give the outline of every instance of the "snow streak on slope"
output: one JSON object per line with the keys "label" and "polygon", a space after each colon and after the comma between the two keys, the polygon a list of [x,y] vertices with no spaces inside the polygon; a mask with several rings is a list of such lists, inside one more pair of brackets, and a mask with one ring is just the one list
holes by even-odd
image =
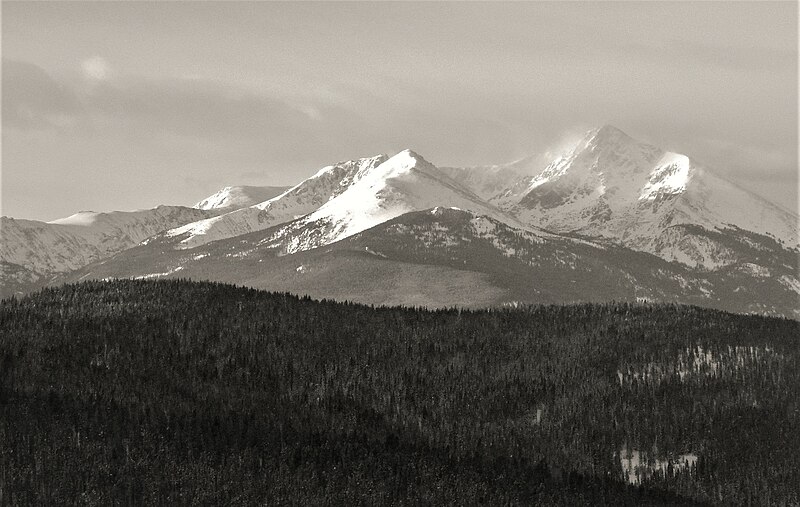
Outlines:
{"label": "snow streak on slope", "polygon": [[251,206],[265,201],[283,193],[291,187],[257,186],[228,186],[193,205],[194,208],[207,210],[208,209],[219,209],[232,210]]}

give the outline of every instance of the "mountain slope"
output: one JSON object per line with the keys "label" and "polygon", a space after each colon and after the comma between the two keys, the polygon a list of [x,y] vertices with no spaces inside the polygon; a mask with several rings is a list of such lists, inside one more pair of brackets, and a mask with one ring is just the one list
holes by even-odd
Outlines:
{"label": "mountain slope", "polygon": [[287,225],[282,234],[291,245],[286,253],[313,248],[337,241],[407,212],[424,209],[439,205],[459,207],[487,214],[503,220],[516,223],[514,219],[489,204],[412,151],[405,150],[390,158],[382,156],[350,162],[324,169],[296,187],[275,198],[264,203],[168,231],[164,236],[181,248],[190,248],[214,241],[261,230],[302,217],[302,219]]}
{"label": "mountain slope", "polygon": [[[509,189],[496,200],[498,204],[524,222],[551,230],[607,238],[636,249],[654,253],[666,259],[709,268],[714,268],[735,261],[735,255],[729,259],[714,257],[713,252],[701,253],[709,240],[706,232],[737,230],[749,231],[776,240],[786,248],[797,248],[797,216],[721,178],[683,155],[664,151],[650,145],[636,141],[614,127],[606,126],[589,132],[572,150],[555,160],[529,183],[523,191],[518,188]],[[699,226],[706,231],[696,237],[675,241],[675,232],[669,229],[679,225]]]}
{"label": "mountain slope", "polygon": [[578,301],[641,300],[688,303],[741,312],[755,312],[800,317],[796,302],[798,282],[792,271],[790,255],[769,277],[758,277],[753,264],[738,264],[716,272],[700,271],[619,246],[596,244],[576,239],[517,229],[491,217],[452,208],[437,208],[406,213],[336,242],[312,249],[298,249],[294,238],[304,237],[303,225],[313,231],[313,226],[300,219],[289,225],[295,236],[286,237],[286,225],[199,246],[189,250],[176,250],[156,242],[137,247],[77,271],[58,281],[116,278],[181,278],[204,279],[368,304],[399,304],[438,307],[455,305],[477,307],[520,303],[566,303]]}
{"label": "mountain slope", "polygon": [[55,274],[69,271],[129,248],[160,232],[185,223],[211,216],[216,212],[178,206],[160,206],[156,208],[127,212],[120,211],[101,213],[87,211],[47,223],[33,220],[18,220],[7,217],[0,218],[0,284],[4,296],[13,294],[29,285],[51,277]]}
{"label": "mountain slope", "polygon": [[284,242],[286,254],[318,247],[341,240],[409,212],[418,211],[438,206],[453,207],[486,215],[522,227],[511,217],[498,210],[446,175],[413,151],[404,150],[357,180],[344,192],[304,218],[288,225],[272,240]]}
{"label": "mountain slope", "polygon": [[214,241],[268,228],[274,225],[290,221],[314,211],[329,200],[344,192],[355,178],[384,162],[388,157],[384,155],[343,162],[322,168],[314,175],[279,195],[258,204],[172,229],[163,235],[174,243],[176,248],[190,248]]}

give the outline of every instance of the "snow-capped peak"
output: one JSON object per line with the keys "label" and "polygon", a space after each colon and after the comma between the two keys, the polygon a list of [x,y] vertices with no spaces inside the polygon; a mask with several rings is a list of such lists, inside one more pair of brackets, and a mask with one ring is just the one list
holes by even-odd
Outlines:
{"label": "snow-capped peak", "polygon": [[403,157],[412,158],[418,160],[425,160],[423,157],[411,149],[409,148],[405,148],[407,149],[402,150],[395,155],[395,157]]}
{"label": "snow-capped peak", "polygon": [[[376,180],[388,179],[398,177],[413,170],[430,173],[434,166],[428,162],[420,155],[409,149],[405,149],[385,161],[369,172],[369,177]],[[367,177],[367,174],[361,174],[362,178]]]}
{"label": "snow-capped peak", "polygon": [[636,143],[636,141],[618,128],[610,124],[606,124],[601,127],[589,131],[586,137],[590,137],[595,144],[608,143],[613,143],[617,144],[622,143]]}
{"label": "snow-capped peak", "polygon": [[[576,145],[555,159],[539,174],[530,181],[526,195],[521,200],[526,207],[541,206],[551,208],[580,199],[596,199],[602,197],[611,208],[615,208],[615,202],[634,200],[643,195],[643,188],[651,179],[651,174],[655,171],[667,172],[672,163],[678,159],[678,154],[665,154],[662,150],[645,143],[638,142],[617,128],[606,124],[601,128],[588,131]],[[664,184],[674,189],[681,187],[673,178]],[[663,179],[661,173],[652,176],[654,186]],[[682,162],[680,167],[688,170],[688,163]],[[657,185],[654,190],[662,187]]]}
{"label": "snow-capped peak", "polygon": [[[727,229],[733,227],[774,237],[791,246],[797,246],[797,217],[730,183],[697,164],[686,155],[666,151],[634,139],[615,127],[608,125],[587,132],[573,148],[554,160],[530,182],[526,191],[513,203],[499,201],[503,207],[519,217],[526,224],[560,232],[574,232],[617,240],[630,247],[653,252],[671,260],[681,259],[680,248],[688,247],[688,241],[677,245],[662,238],[670,227],[681,225],[699,226],[711,231]],[[510,192],[511,197],[521,193]]]}
{"label": "snow-capped peak", "polygon": [[427,210],[437,207],[441,209],[455,207],[483,214],[521,226],[517,221],[500,211],[448,176],[412,150],[403,150],[377,166],[361,173],[346,190],[312,213],[281,230],[269,241],[276,241],[278,237],[288,237],[292,239],[283,247],[287,254],[310,249],[338,241],[409,212]]}

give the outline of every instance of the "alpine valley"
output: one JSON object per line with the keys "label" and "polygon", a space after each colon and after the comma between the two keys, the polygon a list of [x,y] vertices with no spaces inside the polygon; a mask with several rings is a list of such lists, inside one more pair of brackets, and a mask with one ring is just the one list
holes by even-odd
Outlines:
{"label": "alpine valley", "polygon": [[510,164],[485,167],[436,167],[411,150],[328,165],[294,187],[227,187],[191,207],[167,206],[130,212],[82,213],[48,223],[2,217],[0,251],[2,296],[21,295],[45,286],[91,279],[128,278],[192,278],[378,305],[452,306],[479,307],[541,303],[632,301],[678,302],[742,313],[762,313],[800,319],[800,281],[798,277],[798,216],[740,187],[686,156],[636,141],[613,126],[588,131],[578,143],[548,163],[535,156]]}

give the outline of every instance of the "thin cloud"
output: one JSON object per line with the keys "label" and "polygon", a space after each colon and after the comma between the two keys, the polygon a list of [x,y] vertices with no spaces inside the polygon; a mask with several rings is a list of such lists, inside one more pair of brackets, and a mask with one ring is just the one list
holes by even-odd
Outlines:
{"label": "thin cloud", "polygon": [[32,63],[6,59],[2,59],[2,126],[23,129],[37,129],[58,128],[66,119],[81,114],[83,107],[76,93],[69,87],[53,78],[42,68]]}
{"label": "thin cloud", "polygon": [[97,56],[85,59],[81,64],[81,67],[85,76],[86,77],[91,80],[102,81],[109,79],[111,72],[111,68],[107,61],[104,58]]}

